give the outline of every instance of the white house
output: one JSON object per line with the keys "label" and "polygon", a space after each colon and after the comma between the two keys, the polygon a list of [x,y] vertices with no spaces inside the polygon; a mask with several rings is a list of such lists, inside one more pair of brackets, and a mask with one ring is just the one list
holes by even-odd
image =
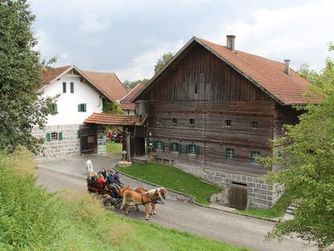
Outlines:
{"label": "white house", "polygon": [[[105,99],[113,102],[117,102],[128,93],[126,89],[114,73],[107,73],[83,71],[74,66],[65,66],[43,71],[43,83],[39,91],[42,97],[57,98],[52,108],[54,115],[48,115],[48,122],[43,130],[36,128],[33,129],[33,133],[36,137],[45,139],[45,154],[37,157],[39,159],[44,159],[59,158],[80,154],[80,128],[84,123],[85,119],[94,113],[101,113],[103,109],[103,100]],[[87,137],[88,143],[97,144],[96,135],[91,138]]]}

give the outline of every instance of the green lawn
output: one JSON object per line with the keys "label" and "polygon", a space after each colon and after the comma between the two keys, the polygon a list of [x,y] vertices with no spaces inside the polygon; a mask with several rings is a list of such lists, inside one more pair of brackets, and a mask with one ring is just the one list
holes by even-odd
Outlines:
{"label": "green lawn", "polygon": [[134,164],[130,167],[118,167],[119,170],[124,173],[161,186],[178,191],[191,196],[195,199],[196,202],[203,204],[208,205],[210,201],[209,200],[211,195],[219,192],[223,190],[217,186],[209,184],[204,182],[199,178],[190,174],[184,172],[176,168],[160,164],[154,163],[150,163],[144,165],[138,164]]}
{"label": "green lawn", "polygon": [[277,202],[274,207],[273,207],[269,209],[248,209],[239,211],[243,214],[248,215],[250,215],[257,216],[270,219],[277,218],[283,216],[284,213],[291,201],[291,197],[287,194],[284,193]]}
{"label": "green lawn", "polygon": [[122,145],[121,143],[107,142],[106,147],[107,145],[107,152],[110,153],[121,153],[122,151]]}

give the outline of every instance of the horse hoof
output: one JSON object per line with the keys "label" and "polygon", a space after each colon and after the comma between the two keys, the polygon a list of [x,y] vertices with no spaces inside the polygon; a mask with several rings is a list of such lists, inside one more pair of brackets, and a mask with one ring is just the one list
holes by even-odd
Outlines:
{"label": "horse hoof", "polygon": [[156,212],[154,210],[153,214],[156,215]]}
{"label": "horse hoof", "polygon": [[147,222],[149,219],[150,218],[146,218]]}

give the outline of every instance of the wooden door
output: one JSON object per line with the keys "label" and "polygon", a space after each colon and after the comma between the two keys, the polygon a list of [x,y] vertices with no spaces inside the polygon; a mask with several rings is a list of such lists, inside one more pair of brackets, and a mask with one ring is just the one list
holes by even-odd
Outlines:
{"label": "wooden door", "polygon": [[96,128],[93,126],[84,125],[80,126],[80,153],[96,153],[97,149],[97,135]]}
{"label": "wooden door", "polygon": [[238,184],[234,184],[232,183],[230,188],[229,191],[229,206],[237,209],[242,210],[246,209],[247,205],[247,186]]}

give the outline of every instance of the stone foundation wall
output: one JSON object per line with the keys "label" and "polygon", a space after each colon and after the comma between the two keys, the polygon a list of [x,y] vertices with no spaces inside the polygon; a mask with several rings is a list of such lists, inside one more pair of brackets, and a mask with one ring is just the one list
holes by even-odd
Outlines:
{"label": "stone foundation wall", "polygon": [[[263,177],[253,176],[241,174],[234,174],[222,171],[215,170],[207,168],[204,168],[204,178],[216,184],[222,186],[222,184],[227,191],[233,182],[241,183],[247,185],[247,195],[248,197],[247,208],[269,208],[273,206],[276,202],[280,195],[277,189],[277,185],[270,185],[266,183]],[[228,196],[228,193],[225,194]]]}
{"label": "stone foundation wall", "polygon": [[[63,125],[47,126],[42,130],[37,128],[33,128],[32,133],[35,137],[44,139],[44,154],[37,155],[36,158],[37,160],[56,159],[66,158],[67,157],[80,154],[80,139],[78,136],[79,124],[72,125]],[[54,132],[58,133],[58,139],[56,140],[51,138],[51,134]],[[48,133],[50,135],[49,142],[47,135]],[[59,137],[59,133],[61,133],[61,138]]]}

